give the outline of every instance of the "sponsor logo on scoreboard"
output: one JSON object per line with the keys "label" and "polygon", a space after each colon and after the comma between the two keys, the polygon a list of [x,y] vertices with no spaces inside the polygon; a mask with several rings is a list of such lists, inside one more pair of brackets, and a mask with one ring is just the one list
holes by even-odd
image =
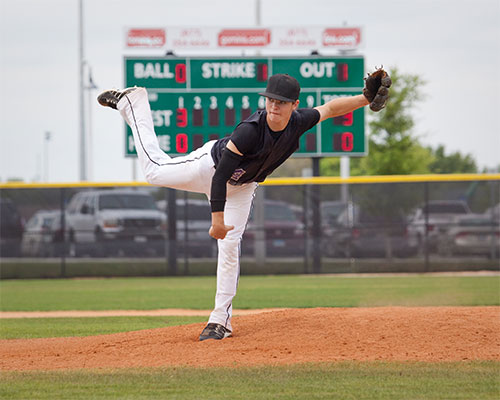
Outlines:
{"label": "sponsor logo on scoreboard", "polygon": [[360,47],[362,43],[362,33],[360,27],[288,27],[265,27],[256,29],[234,28],[200,27],[173,27],[148,29],[150,28],[131,28],[126,30],[126,48],[137,49],[179,50],[184,49],[213,50],[225,48],[286,49],[306,49],[310,50],[339,48],[340,49],[355,49]]}
{"label": "sponsor logo on scoreboard", "polygon": [[218,36],[218,45],[222,47],[232,46],[241,47],[239,46],[248,47],[252,47],[256,46],[260,47],[264,47],[268,46],[270,42],[271,32],[267,29],[225,29],[220,32]]}
{"label": "sponsor logo on scoreboard", "polygon": [[330,29],[325,29],[322,35],[322,42],[323,46],[330,47],[330,46],[339,47],[344,47],[355,48],[360,44],[361,38],[360,28],[328,28]]}
{"label": "sponsor logo on scoreboard", "polygon": [[150,48],[162,48],[166,43],[166,33],[165,29],[129,29],[127,32],[127,47]]}

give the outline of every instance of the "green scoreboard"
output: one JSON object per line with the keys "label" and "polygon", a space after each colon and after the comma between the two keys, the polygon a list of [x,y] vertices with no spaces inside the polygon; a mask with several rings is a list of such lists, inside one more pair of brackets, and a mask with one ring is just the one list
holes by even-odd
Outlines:
{"label": "green scoreboard", "polygon": [[[127,87],[136,85],[147,88],[156,132],[161,149],[173,156],[185,154],[200,147],[207,141],[230,135],[237,124],[259,109],[265,109],[265,98],[257,94],[264,91],[268,77],[277,73],[287,73],[297,79],[301,86],[300,102],[299,107],[316,107],[333,98],[361,94],[363,86],[364,62],[362,56],[348,57],[322,57],[316,56],[304,57],[202,58],[191,57],[183,58],[166,56],[146,58],[130,57],[125,58],[125,83]],[[324,121],[301,136],[299,148],[294,156],[309,157],[363,155],[367,154],[364,126],[364,108],[351,113]],[[126,127],[126,156],[136,155],[131,129]]]}

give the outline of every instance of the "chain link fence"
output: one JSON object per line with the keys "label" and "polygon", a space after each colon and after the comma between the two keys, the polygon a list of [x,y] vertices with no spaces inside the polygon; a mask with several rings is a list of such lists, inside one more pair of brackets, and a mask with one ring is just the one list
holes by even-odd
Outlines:
{"label": "chain link fence", "polygon": [[[436,176],[397,178],[392,177],[352,178],[346,180],[318,178],[300,179],[271,179],[259,188],[241,245],[241,270],[245,274],[305,273],[416,272],[475,270],[498,270],[500,249],[500,177],[496,175],[470,176]],[[206,196],[137,184],[87,184],[53,185],[7,184],[0,186],[0,258],[2,278],[94,276],[165,275],[189,275],[216,274],[217,242],[208,235],[211,220],[210,207]]]}

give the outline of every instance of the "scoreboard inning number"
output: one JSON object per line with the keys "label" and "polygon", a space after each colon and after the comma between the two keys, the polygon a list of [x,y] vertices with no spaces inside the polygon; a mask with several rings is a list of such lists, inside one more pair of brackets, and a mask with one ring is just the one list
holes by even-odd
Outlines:
{"label": "scoreboard inning number", "polygon": [[[275,73],[287,73],[298,79],[301,86],[300,107],[316,107],[335,97],[356,95],[362,93],[364,66],[362,57],[340,58],[310,57],[304,58],[189,58],[164,57],[160,58],[125,58],[126,86],[143,86],[148,90],[154,126],[161,149],[173,156],[185,154],[200,147],[207,141],[221,138],[231,133],[239,122],[247,118],[257,110],[265,108],[265,98],[259,95],[265,88],[268,77]],[[300,140],[300,146],[294,156],[310,157],[352,155],[363,155],[367,154],[364,130],[364,109],[359,109],[345,115],[326,120],[305,133]],[[126,128],[126,156],[135,156],[135,147],[131,130]]]}

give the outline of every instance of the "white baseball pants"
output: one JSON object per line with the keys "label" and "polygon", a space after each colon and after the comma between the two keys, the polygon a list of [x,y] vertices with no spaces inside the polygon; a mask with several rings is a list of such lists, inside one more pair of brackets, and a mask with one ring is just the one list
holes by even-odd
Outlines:
{"label": "white baseball pants", "polygon": [[[211,181],[215,170],[211,152],[214,141],[209,142],[200,148],[185,156],[172,158],[163,152],[160,147],[156,136],[146,89],[138,88],[122,98],[118,104],[118,109],[132,131],[140,165],[148,183],[155,185],[205,194],[210,198]],[[234,225],[234,229],[229,231],[225,239],[218,241],[217,284],[217,290],[215,300],[215,307],[210,316],[209,322],[221,324],[231,331],[232,301],[236,293],[240,269],[240,244],[248,219],[257,184],[250,183],[239,186],[228,185],[224,216],[226,225]]]}

